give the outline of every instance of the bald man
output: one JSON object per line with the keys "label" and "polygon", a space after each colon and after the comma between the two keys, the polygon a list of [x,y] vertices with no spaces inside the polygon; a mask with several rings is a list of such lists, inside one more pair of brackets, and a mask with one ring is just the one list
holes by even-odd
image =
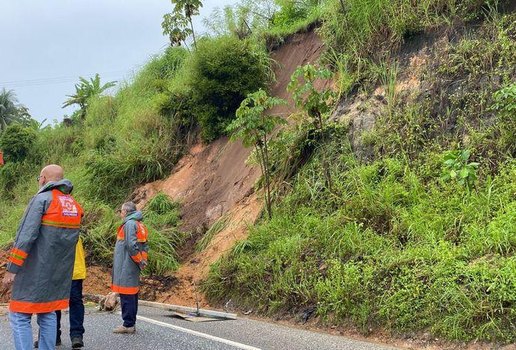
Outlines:
{"label": "bald man", "polygon": [[31,199],[18,228],[3,281],[3,289],[13,288],[9,305],[9,320],[11,325],[16,350],[31,350],[33,345],[31,317],[35,313],[40,330],[39,349],[46,350],[55,348],[57,326],[55,310],[68,309],[76,247],[79,237],[79,230],[83,212],[81,207],[70,194],[74,187],[69,180],[63,179],[63,169],[57,165],[49,165],[42,169],[37,179],[40,188],[36,195]]}

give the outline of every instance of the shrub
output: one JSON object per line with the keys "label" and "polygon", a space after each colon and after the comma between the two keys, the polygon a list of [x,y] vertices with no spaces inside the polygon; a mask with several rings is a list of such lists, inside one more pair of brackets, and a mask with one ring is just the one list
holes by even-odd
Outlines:
{"label": "shrub", "polygon": [[37,137],[37,133],[32,129],[16,123],[7,127],[0,137],[0,149],[3,150],[5,158],[7,162],[19,162],[24,160],[30,153]]}
{"label": "shrub", "polygon": [[268,57],[264,50],[247,40],[242,41],[230,36],[225,36],[217,39],[200,41],[197,49],[193,55],[190,70],[191,74],[189,83],[192,94],[192,98],[201,131],[202,136],[205,141],[210,141],[222,135],[227,124],[233,119],[236,110],[247,95],[265,86],[269,66]]}

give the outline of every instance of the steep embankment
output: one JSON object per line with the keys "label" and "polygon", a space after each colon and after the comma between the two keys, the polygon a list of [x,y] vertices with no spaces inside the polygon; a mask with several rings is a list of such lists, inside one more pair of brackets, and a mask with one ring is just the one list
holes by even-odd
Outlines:
{"label": "steep embankment", "polygon": [[[186,156],[182,158],[167,179],[150,183],[137,190],[132,197],[141,207],[158,192],[163,192],[182,204],[182,230],[193,234],[181,252],[183,263],[175,275],[178,280],[170,290],[157,295],[157,299],[177,304],[194,305],[196,300],[198,282],[206,276],[210,265],[231,248],[237,241],[246,237],[248,226],[253,224],[260,214],[262,207],[261,194],[254,192],[254,186],[261,173],[258,167],[247,165],[246,161],[252,150],[244,148],[240,142],[232,142],[224,137],[208,145],[197,144],[191,148]],[[293,35],[286,43],[273,53],[276,82],[271,91],[272,95],[289,100],[289,104],[275,108],[274,113],[287,116],[295,109],[286,91],[291,75],[298,66],[316,61],[320,54],[323,46],[320,40],[314,32]],[[213,223],[224,216],[224,228],[214,236],[206,248],[200,252],[193,251],[195,244]],[[200,297],[202,305],[207,303]]]}

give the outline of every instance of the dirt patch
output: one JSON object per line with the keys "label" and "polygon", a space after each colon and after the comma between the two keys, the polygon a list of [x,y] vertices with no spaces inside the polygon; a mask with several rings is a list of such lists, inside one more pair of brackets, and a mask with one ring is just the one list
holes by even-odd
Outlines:
{"label": "dirt patch", "polygon": [[224,229],[214,236],[206,248],[201,252],[193,254],[188,261],[181,266],[175,275],[181,283],[177,285],[169,295],[158,298],[158,301],[179,305],[192,306],[199,304],[199,306],[205,308],[209,306],[203,295],[198,291],[199,283],[206,277],[210,266],[222,256],[231,250],[235,243],[246,238],[248,233],[248,227],[254,224],[260,214],[263,205],[261,199],[257,198],[257,195],[252,195],[236,205],[228,214],[228,221]]}
{"label": "dirt patch", "polygon": [[224,137],[208,145],[195,145],[185,157],[178,164],[169,178],[146,185],[135,192],[134,199],[138,201],[138,205],[142,206],[157,193],[161,191],[182,204],[182,231],[194,233],[205,233],[206,228],[231,209],[240,201],[252,193],[254,184],[260,175],[259,168],[249,166],[245,163],[251,150],[246,148],[239,142],[231,142]]}
{"label": "dirt patch", "polygon": [[290,81],[291,76],[298,66],[309,64],[316,64],[324,48],[324,44],[316,33],[312,32],[296,34],[292,36],[279,48],[270,55],[275,63],[274,70],[276,81],[273,85],[270,90],[271,95],[286,100],[288,104],[276,107],[270,112],[278,115],[288,117],[292,113],[296,111],[294,102],[292,99],[291,94],[287,92],[287,87]]}
{"label": "dirt patch", "polygon": [[[6,269],[7,262],[9,251],[0,250],[0,284],[3,279]],[[0,293],[0,304],[8,302],[10,297],[10,293],[6,292],[4,293]]]}
{"label": "dirt patch", "polygon": [[109,268],[97,266],[87,266],[87,274],[86,278],[83,282],[83,293],[88,294],[92,294],[105,295],[110,292],[111,282],[111,272]]}

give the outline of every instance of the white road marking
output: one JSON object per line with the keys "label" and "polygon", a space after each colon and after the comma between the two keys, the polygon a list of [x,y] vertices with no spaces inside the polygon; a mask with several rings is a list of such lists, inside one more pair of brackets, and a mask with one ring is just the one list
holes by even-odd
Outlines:
{"label": "white road marking", "polygon": [[261,349],[236,342],[222,338],[217,337],[189,329],[180,327],[156,320],[138,315],[137,318],[139,320],[165,327],[196,336],[204,338],[226,344],[240,349],[247,350],[261,350]]}

